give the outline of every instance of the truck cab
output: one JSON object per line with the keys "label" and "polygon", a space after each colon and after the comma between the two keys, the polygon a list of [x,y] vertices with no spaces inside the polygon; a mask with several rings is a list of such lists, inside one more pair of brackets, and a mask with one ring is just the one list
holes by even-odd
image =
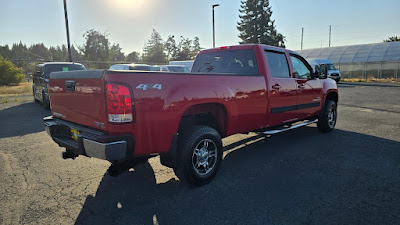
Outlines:
{"label": "truck cab", "polygon": [[78,63],[62,62],[49,62],[47,63],[38,64],[35,68],[35,71],[33,75],[33,82],[32,86],[34,101],[42,103],[43,107],[50,108],[50,103],[48,89],[48,85],[50,77],[50,73],[54,72],[63,71],[86,70],[86,69],[83,65]]}

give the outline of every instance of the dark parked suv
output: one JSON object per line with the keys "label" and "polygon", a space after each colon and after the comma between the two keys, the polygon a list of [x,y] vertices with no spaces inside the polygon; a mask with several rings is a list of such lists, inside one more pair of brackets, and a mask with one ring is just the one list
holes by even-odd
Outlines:
{"label": "dark parked suv", "polygon": [[33,91],[33,95],[36,102],[41,102],[45,108],[49,108],[50,104],[48,92],[48,84],[50,76],[50,73],[55,72],[62,71],[85,70],[87,69],[81,64],[69,62],[48,62],[50,63],[45,63],[37,65],[35,69],[35,72],[33,76],[33,85],[32,87]]}

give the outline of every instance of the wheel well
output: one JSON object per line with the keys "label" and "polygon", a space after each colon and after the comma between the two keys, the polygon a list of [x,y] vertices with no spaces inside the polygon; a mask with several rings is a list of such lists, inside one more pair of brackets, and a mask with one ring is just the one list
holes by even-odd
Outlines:
{"label": "wheel well", "polygon": [[225,136],[226,132],[227,116],[227,112],[225,106],[221,104],[217,103],[211,103],[209,104],[201,104],[192,106],[187,109],[183,114],[179,125],[178,132],[183,130],[188,127],[194,125],[202,125],[209,126],[213,128],[223,137]]}
{"label": "wheel well", "polygon": [[338,100],[338,94],[335,92],[330,92],[327,94],[326,101],[329,100],[335,101],[337,104]]}

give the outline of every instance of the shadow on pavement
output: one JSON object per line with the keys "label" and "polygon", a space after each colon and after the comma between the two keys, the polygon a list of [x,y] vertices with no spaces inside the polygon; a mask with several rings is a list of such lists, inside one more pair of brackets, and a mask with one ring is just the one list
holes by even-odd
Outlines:
{"label": "shadow on pavement", "polygon": [[[225,156],[219,175],[209,184],[201,187],[192,187],[175,180],[170,173],[161,171],[155,174],[149,163],[137,166],[134,171],[126,172],[117,178],[113,178],[105,174],[99,186],[95,196],[88,195],[75,224],[250,224],[357,224],[361,223],[376,224],[400,224],[400,142],[347,131],[339,130],[326,134],[320,134],[315,127],[306,127],[266,138],[252,137],[247,140],[225,147],[225,150],[233,150]],[[156,183],[157,176],[171,176],[167,183]],[[233,149],[245,143],[245,147]]]}
{"label": "shadow on pavement", "polygon": [[35,133],[39,132],[44,131],[43,117],[47,116],[51,114],[50,110],[44,109],[41,105],[36,103],[32,101],[32,102],[20,104],[7,108],[0,110],[0,123],[2,128],[0,130],[0,138],[19,136]]}

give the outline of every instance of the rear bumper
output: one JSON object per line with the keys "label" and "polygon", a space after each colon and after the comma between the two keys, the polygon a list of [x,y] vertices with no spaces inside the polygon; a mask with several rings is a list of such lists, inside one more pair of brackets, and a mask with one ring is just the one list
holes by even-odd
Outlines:
{"label": "rear bumper", "polygon": [[[71,151],[76,155],[80,155],[107,160],[112,162],[126,160],[133,158],[133,137],[129,136],[111,136],[107,135],[103,132],[72,123],[49,116],[44,118],[43,119],[44,125],[47,132],[60,147],[64,147]],[[71,128],[80,131],[76,141],[72,139],[70,131]]]}

